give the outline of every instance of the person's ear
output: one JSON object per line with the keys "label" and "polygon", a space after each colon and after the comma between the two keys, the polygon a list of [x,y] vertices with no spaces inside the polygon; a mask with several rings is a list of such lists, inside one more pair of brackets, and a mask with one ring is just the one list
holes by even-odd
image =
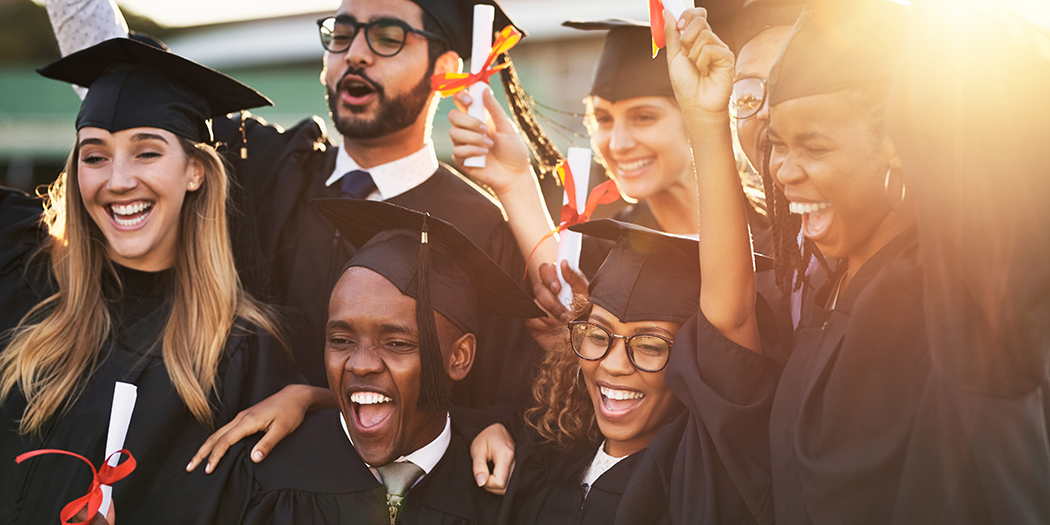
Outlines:
{"label": "person's ear", "polygon": [[205,173],[205,169],[202,162],[194,157],[187,164],[188,179],[187,186],[187,191],[195,191],[200,188],[204,180]]}
{"label": "person's ear", "polygon": [[453,381],[458,381],[463,380],[472,368],[476,350],[476,338],[474,334],[469,333],[465,333],[454,341],[449,358],[446,363],[446,372]]}
{"label": "person's ear", "polygon": [[438,57],[435,63],[434,74],[457,73],[462,72],[463,66],[463,62],[460,56],[454,51],[447,51]]}

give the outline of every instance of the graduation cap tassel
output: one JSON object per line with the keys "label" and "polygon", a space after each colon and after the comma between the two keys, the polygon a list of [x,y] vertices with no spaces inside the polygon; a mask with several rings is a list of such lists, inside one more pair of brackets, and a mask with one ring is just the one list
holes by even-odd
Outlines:
{"label": "graduation cap tassel", "polygon": [[505,54],[501,58],[507,65],[500,73],[508,104],[532,154],[538,165],[540,176],[554,171],[564,157],[553,143],[536,117],[534,107],[535,103],[532,98],[524,89],[509,56]]}
{"label": "graduation cap tassel", "polygon": [[431,300],[430,287],[430,247],[426,217],[424,217],[421,232],[417,280],[418,292],[416,313],[420,344],[421,374],[421,392],[417,407],[422,410],[446,410],[451,402],[451,390],[444,367]]}

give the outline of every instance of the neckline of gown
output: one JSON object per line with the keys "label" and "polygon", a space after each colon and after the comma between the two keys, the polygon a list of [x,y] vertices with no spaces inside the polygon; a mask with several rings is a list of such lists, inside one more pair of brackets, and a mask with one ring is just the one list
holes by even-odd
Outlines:
{"label": "neckline of gown", "polygon": [[[169,309],[174,279],[174,269],[168,269],[157,272],[148,272],[130,268],[114,263],[115,276],[109,273],[104,279],[104,286],[109,297],[109,305],[114,318],[115,335],[119,343],[126,348],[144,354],[158,353],[160,349],[159,341],[162,336]],[[122,285],[118,286],[117,278]]]}

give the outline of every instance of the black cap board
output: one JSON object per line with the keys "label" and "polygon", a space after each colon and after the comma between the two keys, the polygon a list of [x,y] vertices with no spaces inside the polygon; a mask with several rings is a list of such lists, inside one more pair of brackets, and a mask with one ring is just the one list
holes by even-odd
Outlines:
{"label": "black cap board", "polygon": [[563,26],[586,31],[608,30],[595,69],[590,95],[600,97],[610,102],[645,96],[657,96],[674,97],[667,65],[666,53],[662,50],[656,58],[652,57],[651,31],[648,23],[625,19],[608,19],[587,21],[574,20],[563,22]]}
{"label": "black cap board", "polygon": [[[508,25],[514,25],[507,15],[496,0],[413,0],[428,15],[435,21],[440,28],[439,33],[446,38],[451,50],[455,51],[464,59],[470,59],[472,50],[473,8],[476,4],[494,5],[495,11],[493,30],[498,32]],[[527,36],[526,31],[515,25],[515,27],[523,36]]]}
{"label": "black cap board", "polygon": [[907,7],[889,0],[823,0],[814,2],[804,9],[772,68],[767,84],[771,106],[787,100],[839,91],[850,88],[892,81],[906,27]]}
{"label": "black cap board", "polygon": [[[699,307],[700,285],[699,244],[697,239],[664,233],[637,225],[610,219],[599,219],[572,226],[571,230],[595,237],[615,241],[614,246],[590,283],[590,301],[616,316],[621,322],[654,321],[685,322],[697,313]],[[770,258],[756,254],[756,265],[760,271],[771,267]]]}
{"label": "black cap board", "polygon": [[735,18],[728,33],[723,40],[733,51],[736,56],[745,44],[769,28],[782,25],[793,26],[796,22],[807,0],[747,0]]}
{"label": "black cap board", "polygon": [[382,275],[404,294],[417,299],[417,320],[420,337],[423,387],[420,407],[446,408],[450,398],[446,382],[440,380],[444,375],[434,319],[436,310],[466,333],[476,333],[478,314],[531,318],[546,315],[522,288],[479,248],[454,226],[438,218],[389,203],[354,199],[318,199],[313,201],[323,214],[358,251],[345,267],[364,267]]}
{"label": "black cap board", "polygon": [[209,119],[248,108],[273,105],[270,100],[258,92],[224,74],[164,50],[127,38],[113,38],[69,55],[37,70],[42,76],[90,88],[76,119],[76,129],[91,126],[113,132],[136,127],[156,127],[196,142],[212,141]]}

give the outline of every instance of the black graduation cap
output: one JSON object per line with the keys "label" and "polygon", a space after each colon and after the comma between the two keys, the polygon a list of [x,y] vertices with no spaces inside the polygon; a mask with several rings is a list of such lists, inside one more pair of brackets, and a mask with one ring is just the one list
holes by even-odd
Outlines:
{"label": "black graduation cap", "polygon": [[[473,7],[477,4],[485,4],[495,6],[495,12],[493,28],[497,33],[508,25],[514,25],[507,15],[496,0],[412,0],[424,10],[424,12],[435,20],[440,28],[440,33],[447,39],[451,50],[456,51],[463,59],[470,59],[472,51],[473,17]],[[515,25],[515,27],[523,36],[527,36],[526,31]]]}
{"label": "black graduation cap", "polygon": [[795,24],[807,0],[747,0],[735,17],[730,30],[724,37],[720,34],[726,44],[730,46],[736,56],[742,47],[749,41],[770,27]]}
{"label": "black graduation cap", "polygon": [[574,20],[563,22],[563,26],[587,31],[601,30],[608,31],[595,67],[590,95],[597,96],[611,102],[643,96],[658,96],[675,97],[669,76],[665,51],[661,50],[657,57],[652,57],[652,44],[650,26],[645,22],[623,19],[607,19],[587,21]]}
{"label": "black graduation cap", "polygon": [[906,27],[907,7],[889,0],[824,0],[814,2],[804,9],[772,69],[767,83],[771,106],[790,99],[833,92],[892,80]]}
{"label": "black graduation cap", "polygon": [[98,127],[113,132],[136,127],[156,127],[197,142],[212,141],[209,119],[232,112],[255,107],[272,105],[271,101],[262,94],[224,74],[159,48],[127,38],[113,38],[69,55],[36,71],[46,77],[90,88],[77,117],[76,126],[78,130],[87,126]]}
{"label": "black graduation cap", "polygon": [[358,250],[346,267],[365,267],[385,277],[404,294],[417,299],[417,320],[420,337],[423,387],[419,403],[421,408],[446,408],[451,396],[444,375],[433,312],[438,311],[466,333],[477,333],[479,314],[531,318],[546,315],[522,288],[479,248],[454,226],[438,218],[390,203],[355,199],[318,199],[313,201],[323,214]]}
{"label": "black graduation cap", "polygon": [[[699,307],[700,285],[699,244],[697,239],[664,233],[634,224],[608,219],[599,219],[572,226],[571,230],[595,237],[615,241],[614,246],[590,283],[590,300],[616,316],[621,322],[654,321],[685,322],[697,313]],[[757,271],[771,268],[771,261],[768,257],[756,255]]]}

